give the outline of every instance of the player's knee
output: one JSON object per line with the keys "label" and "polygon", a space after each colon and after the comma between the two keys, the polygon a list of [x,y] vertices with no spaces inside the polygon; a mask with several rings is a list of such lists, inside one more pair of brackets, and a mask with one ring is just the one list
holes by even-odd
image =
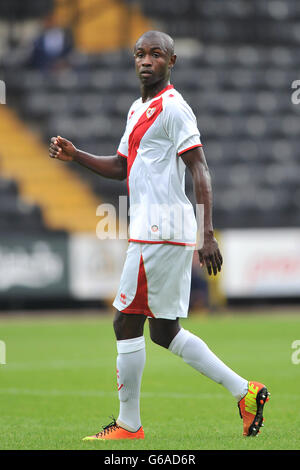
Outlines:
{"label": "player's knee", "polygon": [[122,325],[123,323],[122,318],[120,314],[120,312],[116,312],[113,322],[113,328],[116,336],[118,339],[121,335],[122,331]]}
{"label": "player's knee", "polygon": [[150,329],[150,337],[152,341],[156,344],[165,348],[168,348],[169,344],[168,339],[160,332],[154,331]]}
{"label": "player's knee", "polygon": [[143,315],[127,314],[117,311],[114,319],[113,324],[114,329],[117,340],[122,340],[135,338],[143,335],[143,331],[144,323],[147,317]]}
{"label": "player's knee", "polygon": [[178,319],[174,320],[158,319],[149,319],[150,335],[151,340],[156,344],[165,348],[168,349],[172,341],[180,329],[180,327]]}

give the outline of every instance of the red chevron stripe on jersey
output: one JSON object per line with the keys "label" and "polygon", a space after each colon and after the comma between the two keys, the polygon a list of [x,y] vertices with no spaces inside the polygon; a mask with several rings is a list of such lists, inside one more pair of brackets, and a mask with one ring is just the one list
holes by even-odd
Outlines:
{"label": "red chevron stripe on jersey", "polygon": [[128,146],[127,173],[127,182],[128,194],[129,192],[129,181],[130,171],[133,164],[137,155],[141,140],[147,131],[155,121],[162,111],[163,110],[162,101],[162,96],[157,100],[152,102],[147,109],[141,116],[134,127],[129,137]]}

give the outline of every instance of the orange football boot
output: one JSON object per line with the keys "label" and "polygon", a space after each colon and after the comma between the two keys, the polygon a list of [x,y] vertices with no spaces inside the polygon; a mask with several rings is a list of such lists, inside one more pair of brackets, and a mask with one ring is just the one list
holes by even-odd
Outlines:
{"label": "orange football boot", "polygon": [[144,432],[142,426],[135,432],[129,431],[123,428],[118,425],[114,418],[111,423],[104,427],[102,431],[92,436],[88,436],[82,439],[84,441],[97,440],[110,440],[131,439],[144,439]]}
{"label": "orange football boot", "polygon": [[248,391],[246,395],[238,402],[238,406],[241,418],[243,419],[243,436],[256,436],[260,431],[260,427],[264,426],[263,423],[264,420],[263,415],[263,409],[265,404],[269,399],[270,394],[264,384],[258,382],[250,381],[248,385]]}

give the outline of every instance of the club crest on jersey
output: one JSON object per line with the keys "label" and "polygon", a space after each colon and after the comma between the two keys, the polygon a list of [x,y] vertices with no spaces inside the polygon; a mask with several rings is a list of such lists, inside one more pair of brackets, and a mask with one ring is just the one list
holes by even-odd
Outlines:
{"label": "club crest on jersey", "polygon": [[156,107],[152,107],[154,108],[149,107],[146,112],[146,116],[148,120],[154,113],[156,111]]}

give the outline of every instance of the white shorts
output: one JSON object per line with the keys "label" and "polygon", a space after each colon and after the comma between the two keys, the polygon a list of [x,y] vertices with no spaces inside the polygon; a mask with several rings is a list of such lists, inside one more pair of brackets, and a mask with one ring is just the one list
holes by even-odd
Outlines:
{"label": "white shorts", "polygon": [[131,242],[127,251],[127,255],[123,270],[117,295],[112,305],[123,313],[138,314],[142,314],[152,318],[175,319],[178,317],[187,317],[190,299],[191,279],[192,262],[194,250],[185,246],[169,244],[152,244]]}

